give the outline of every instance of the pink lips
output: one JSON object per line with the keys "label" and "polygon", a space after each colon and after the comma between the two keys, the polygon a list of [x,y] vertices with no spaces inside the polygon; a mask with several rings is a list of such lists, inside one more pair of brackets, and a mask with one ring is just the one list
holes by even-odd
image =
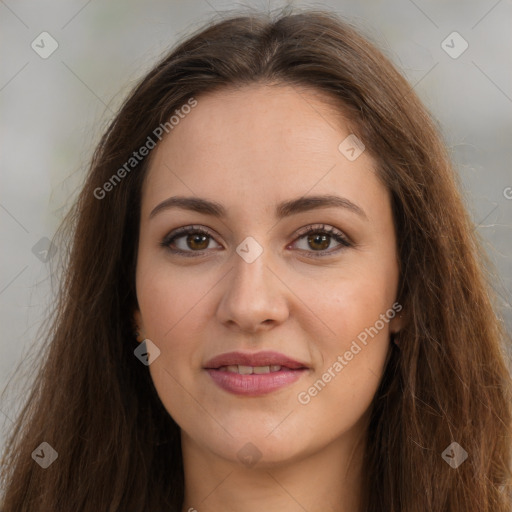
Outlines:
{"label": "pink lips", "polygon": [[[253,396],[263,395],[284,387],[298,380],[308,369],[307,365],[276,352],[264,351],[251,354],[239,352],[232,352],[219,355],[208,361],[204,367],[214,382],[224,390],[238,395]],[[235,365],[256,367],[273,366],[281,366],[280,370],[267,373],[243,374],[227,371],[225,367]]]}

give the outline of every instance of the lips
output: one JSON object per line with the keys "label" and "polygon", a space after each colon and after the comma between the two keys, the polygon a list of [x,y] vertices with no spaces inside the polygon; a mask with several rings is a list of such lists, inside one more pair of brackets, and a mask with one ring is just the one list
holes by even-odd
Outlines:
{"label": "lips", "polygon": [[300,379],[310,369],[306,364],[276,352],[264,351],[251,354],[239,352],[233,352],[219,355],[210,360],[203,367],[216,385],[229,393],[242,396],[262,396],[288,386]]}

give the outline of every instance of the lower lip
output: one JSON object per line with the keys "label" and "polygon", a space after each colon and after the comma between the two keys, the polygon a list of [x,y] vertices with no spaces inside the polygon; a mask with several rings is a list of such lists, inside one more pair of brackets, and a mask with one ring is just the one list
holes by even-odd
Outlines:
{"label": "lower lip", "polygon": [[244,375],[232,372],[222,371],[211,369],[206,370],[217,385],[224,390],[237,395],[252,396],[260,396],[282,388],[298,380],[307,370],[306,368],[294,370],[289,369],[263,374],[256,374]]}

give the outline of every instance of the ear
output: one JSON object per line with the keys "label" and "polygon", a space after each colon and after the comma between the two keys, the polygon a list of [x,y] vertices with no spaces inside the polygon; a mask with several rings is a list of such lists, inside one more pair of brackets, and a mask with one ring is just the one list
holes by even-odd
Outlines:
{"label": "ear", "polygon": [[142,320],[142,316],[139,309],[136,309],[133,314],[133,322],[134,334],[136,338],[139,343],[143,341],[145,338],[145,334],[144,336],[145,330],[144,325]]}
{"label": "ear", "polygon": [[405,323],[405,319],[406,315],[404,310],[400,310],[402,311],[396,313],[396,314],[390,321],[390,331],[393,335],[394,334],[398,333],[403,327]]}

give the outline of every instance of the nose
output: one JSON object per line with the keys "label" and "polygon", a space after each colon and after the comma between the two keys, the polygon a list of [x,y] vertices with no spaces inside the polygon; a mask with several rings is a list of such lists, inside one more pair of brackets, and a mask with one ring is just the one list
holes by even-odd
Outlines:
{"label": "nose", "polygon": [[257,259],[249,263],[236,253],[234,255],[234,266],[224,281],[224,290],[217,311],[217,319],[230,328],[251,333],[272,328],[284,322],[289,317],[288,295],[289,291],[272,266],[268,251],[264,250]]}

